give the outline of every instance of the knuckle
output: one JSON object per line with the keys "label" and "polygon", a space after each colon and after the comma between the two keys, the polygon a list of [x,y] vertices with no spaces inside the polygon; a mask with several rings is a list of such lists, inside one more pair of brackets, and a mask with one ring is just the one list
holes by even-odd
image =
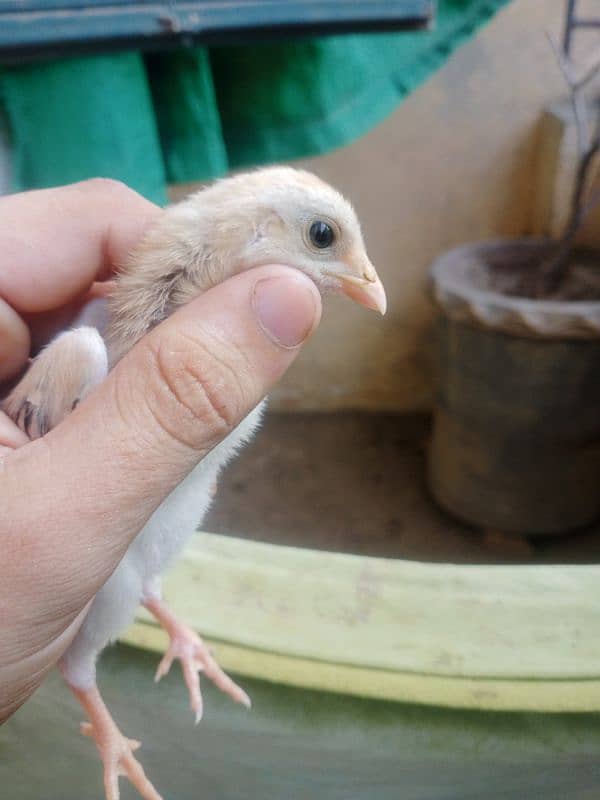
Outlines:
{"label": "knuckle", "polygon": [[78,186],[87,191],[112,197],[116,197],[131,196],[135,194],[134,190],[129,187],[123,182],[116,179],[101,177],[95,177],[80,182]]}
{"label": "knuckle", "polygon": [[246,402],[246,392],[235,368],[236,354],[226,353],[218,356],[213,348],[203,343],[178,334],[167,337],[147,337],[146,345],[151,363],[147,402],[151,413],[162,429],[179,442],[195,449],[208,449],[231,432],[241,419]]}

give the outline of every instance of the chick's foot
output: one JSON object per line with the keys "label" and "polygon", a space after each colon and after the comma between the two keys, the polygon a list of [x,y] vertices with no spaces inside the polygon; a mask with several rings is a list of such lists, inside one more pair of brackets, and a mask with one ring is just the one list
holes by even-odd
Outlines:
{"label": "chick's foot", "polygon": [[237,702],[250,709],[251,703],[249,696],[219,667],[210,650],[198,635],[187,625],[179,621],[173,613],[161,600],[153,598],[144,602],[145,607],[155,616],[170,637],[170,644],[157,669],[154,681],[158,681],[168,673],[174,660],[180,659],[183,674],[189,693],[191,710],[195,713],[196,724],[201,720],[203,711],[203,703],[200,687],[199,672],[203,672],[218,688]]}
{"label": "chick's foot", "polygon": [[106,800],[119,800],[120,796],[118,782],[119,776],[126,776],[144,800],[163,800],[147,777],[141,765],[132,753],[141,746],[140,742],[126,738],[120,731],[103,701],[98,689],[95,687],[89,690],[72,689],[75,695],[86,712],[90,722],[81,723],[81,733],[94,739],[100,754],[104,767],[104,783]]}

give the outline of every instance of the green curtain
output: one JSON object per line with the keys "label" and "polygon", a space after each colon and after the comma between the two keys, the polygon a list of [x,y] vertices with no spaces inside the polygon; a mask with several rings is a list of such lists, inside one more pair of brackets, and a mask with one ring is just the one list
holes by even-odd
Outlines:
{"label": "green curtain", "polygon": [[55,185],[99,175],[121,179],[152,200],[165,203],[167,183],[201,180],[221,175],[229,169],[289,159],[326,152],[359,137],[384,118],[508,0],[439,0],[435,29],[426,32],[355,35],[305,39],[275,44],[198,48],[147,55],[127,53],[65,59],[0,69],[0,109],[7,119],[13,151],[13,186],[14,190]]}

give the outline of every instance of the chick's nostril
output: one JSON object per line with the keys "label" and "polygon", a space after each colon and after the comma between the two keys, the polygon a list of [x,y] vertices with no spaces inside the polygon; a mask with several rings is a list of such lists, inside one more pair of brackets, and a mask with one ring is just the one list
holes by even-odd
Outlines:
{"label": "chick's nostril", "polygon": [[360,264],[358,272],[361,275],[362,279],[369,283],[374,283],[378,280],[378,276],[376,271],[374,267],[368,258],[362,258]]}

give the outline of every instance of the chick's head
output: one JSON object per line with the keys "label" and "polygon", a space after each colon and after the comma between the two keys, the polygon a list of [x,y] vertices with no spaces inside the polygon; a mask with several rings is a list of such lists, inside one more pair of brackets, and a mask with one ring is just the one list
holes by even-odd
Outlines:
{"label": "chick's head", "polygon": [[283,167],[262,170],[245,176],[243,194],[249,194],[241,216],[248,226],[247,241],[240,254],[240,261],[246,268],[269,263],[282,263],[297,268],[312,278],[321,291],[342,293],[366,307],[386,313],[386,297],[384,288],[367,254],[359,222],[353,208],[340,193],[311,173]]}
{"label": "chick's head", "polygon": [[365,307],[386,313],[386,296],[383,286],[367,255],[358,219],[351,205],[333,188],[312,174],[287,167],[271,167],[222,179],[170,207],[148,232],[119,273],[111,299],[111,351],[115,360],[150,328],[196,296],[241,271],[266,264],[283,264],[300,270],[312,279],[321,291],[342,293]]}
{"label": "chick's head", "polygon": [[186,264],[186,281],[193,271],[196,288],[203,289],[216,284],[240,271],[265,264],[278,263],[296,268],[309,276],[321,291],[342,293],[364,306],[385,313],[386,298],[383,286],[367,255],[358,219],[351,205],[334,189],[311,173],[287,167],[270,167],[226,178],[195,194],[171,210],[168,217],[170,237],[187,246],[180,261]]}

